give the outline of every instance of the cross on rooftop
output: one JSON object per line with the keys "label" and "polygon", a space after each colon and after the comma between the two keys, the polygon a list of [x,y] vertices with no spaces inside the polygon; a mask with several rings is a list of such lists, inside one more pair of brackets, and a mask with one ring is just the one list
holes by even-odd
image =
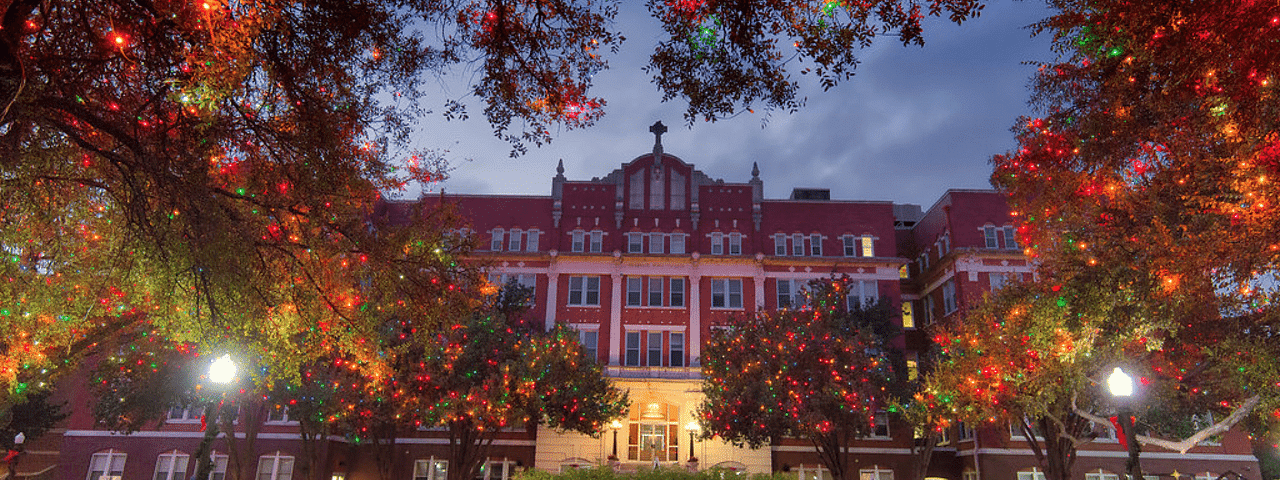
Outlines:
{"label": "cross on rooftop", "polygon": [[651,133],[655,134],[655,146],[661,146],[661,136],[669,130],[661,121],[657,121],[648,129]]}

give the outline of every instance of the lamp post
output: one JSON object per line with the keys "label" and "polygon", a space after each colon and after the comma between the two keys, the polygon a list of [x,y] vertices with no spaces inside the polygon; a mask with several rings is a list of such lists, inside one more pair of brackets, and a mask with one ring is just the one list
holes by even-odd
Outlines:
{"label": "lamp post", "polygon": [[1131,411],[1135,387],[1133,379],[1117,366],[1107,379],[1107,386],[1118,407],[1119,422],[1129,453],[1126,466],[1130,479],[1139,479],[1143,477],[1139,461],[1139,446],[1136,439]]}
{"label": "lamp post", "polygon": [[13,443],[14,445],[13,449],[7,452],[5,459],[8,464],[8,478],[16,478],[16,466],[20,457],[24,450],[25,434],[20,432],[15,435]]}
{"label": "lamp post", "polygon": [[694,454],[694,441],[695,433],[700,430],[699,424],[695,421],[691,421],[685,425],[685,429],[688,431],[690,440],[689,442],[690,452],[689,461],[692,462],[696,461],[696,458]]}
{"label": "lamp post", "polygon": [[612,454],[610,455],[610,459],[617,460],[617,441],[618,431],[624,426],[617,420],[613,420],[609,425],[613,432],[613,437]]}
{"label": "lamp post", "polygon": [[[196,451],[197,469],[194,476],[194,480],[206,480],[214,467],[210,452],[212,443],[218,434],[218,409],[220,402],[211,401],[206,404],[204,413],[205,423],[205,433]],[[237,367],[229,354],[225,354],[211,362],[207,377],[210,382],[222,388],[232,383],[236,379]],[[225,394],[225,389],[221,392]]]}

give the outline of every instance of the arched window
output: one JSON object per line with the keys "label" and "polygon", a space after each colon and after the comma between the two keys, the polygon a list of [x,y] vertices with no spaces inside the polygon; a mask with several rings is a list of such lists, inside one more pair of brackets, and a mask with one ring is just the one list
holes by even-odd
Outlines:
{"label": "arched window", "polygon": [[180,480],[185,478],[188,465],[189,455],[181,452],[175,449],[160,454],[157,459],[154,480]]}
{"label": "arched window", "polygon": [[121,480],[123,469],[127,456],[124,452],[111,449],[92,454],[87,480]]}
{"label": "arched window", "polygon": [[260,457],[257,473],[257,480],[291,480],[294,458],[293,456],[287,455],[280,451],[277,451]]}

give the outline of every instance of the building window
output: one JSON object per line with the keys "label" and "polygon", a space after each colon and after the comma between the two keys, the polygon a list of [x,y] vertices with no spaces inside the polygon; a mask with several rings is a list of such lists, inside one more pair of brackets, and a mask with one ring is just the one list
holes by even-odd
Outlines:
{"label": "building window", "polygon": [[1031,468],[1017,472],[1017,480],[1047,480],[1044,472],[1035,467],[1031,467]]}
{"label": "building window", "polygon": [[906,362],[908,381],[916,381],[919,377],[919,364],[918,360],[914,359],[907,359]]}
{"label": "building window", "polygon": [[863,257],[875,257],[874,246],[874,238],[870,236],[862,236],[861,239],[861,247]]}
{"label": "building window", "polygon": [[986,248],[994,249],[998,248],[997,231],[996,226],[988,225],[983,228],[985,244]]}
{"label": "building window", "polygon": [[540,231],[536,230],[530,230],[526,232],[526,251],[530,252],[534,252],[538,251],[539,245],[539,241]]}
{"label": "building window", "polygon": [[598,230],[590,232],[590,252],[594,253],[598,253],[602,252],[602,242],[603,232]]}
{"label": "building window", "polygon": [[200,419],[201,413],[197,407],[175,406],[168,409],[166,421],[176,423],[187,423],[196,422]]}
{"label": "building window", "polygon": [[587,306],[599,306],[599,297],[600,277],[596,276],[571,276],[569,279],[568,305]]}
{"label": "building window", "polygon": [[228,455],[218,453],[215,451],[210,454],[210,458],[213,464],[213,468],[207,480],[224,480],[226,477],[226,472],[229,458]]}
{"label": "building window", "polygon": [[804,256],[805,252],[804,245],[804,236],[800,234],[793,234],[791,237],[792,247],[791,251],[793,256]]}
{"label": "building window", "polygon": [[931,322],[934,308],[934,303],[931,297],[926,295],[922,300],[921,319],[921,325],[927,325]]}
{"label": "building window", "polygon": [[710,234],[711,242],[711,255],[724,255],[723,240],[723,234],[719,232],[714,232]]}
{"label": "building window", "polygon": [[942,291],[944,306],[944,315],[948,315],[955,311],[958,308],[956,294],[956,287],[955,280],[953,279],[943,284]]}
{"label": "building window", "polygon": [[940,237],[938,241],[938,245],[940,254],[944,256],[950,252],[950,244],[949,233]]}
{"label": "building window", "polygon": [[662,277],[649,277],[648,282],[648,306],[655,307],[659,307],[663,306],[663,287],[664,282]]}
{"label": "building window", "polygon": [[1119,475],[1111,473],[1099,468],[1099,469],[1085,473],[1085,480],[1119,480]]}
{"label": "building window", "polygon": [[873,305],[879,300],[878,289],[878,282],[875,280],[866,280],[862,281],[854,281],[850,283],[850,290],[847,299],[847,307],[851,309],[858,308],[867,308]]}
{"label": "building window", "polygon": [[964,422],[957,422],[958,440],[960,441],[964,441],[973,439],[975,435],[975,430],[970,426]]}
{"label": "building window", "polygon": [[585,240],[586,232],[579,230],[572,232],[571,252],[585,252]]}
{"label": "building window", "polygon": [[649,236],[649,253],[654,254],[660,254],[664,253],[664,245],[665,235],[660,233],[651,233]]}
{"label": "building window", "polygon": [[909,271],[908,266],[905,264],[899,268],[899,279],[909,279]]}
{"label": "building window", "polygon": [[971,470],[965,470],[962,474],[961,480],[980,480],[978,476],[978,472],[975,470],[969,469]]}
{"label": "building window", "polygon": [[598,360],[598,331],[593,330],[579,331],[580,342],[583,348],[585,356],[593,361]]}
{"label": "building window", "polygon": [[492,229],[491,251],[501,251],[503,246],[504,234],[504,230],[499,228]]}
{"label": "building window", "polygon": [[446,480],[448,469],[448,462],[445,460],[438,460],[433,457],[426,459],[419,459],[415,461],[414,470],[414,480]]}
{"label": "building window", "polygon": [[1015,229],[1012,225],[1003,227],[1005,247],[1007,249],[1013,249],[1015,250],[1019,248],[1018,242],[1016,240]]}
{"label": "building window", "polygon": [[876,412],[873,418],[872,431],[868,438],[877,439],[886,439],[890,438],[889,419],[887,412],[882,410]]}
{"label": "building window", "polygon": [[742,279],[711,279],[712,291],[712,308],[729,308],[742,309]]}
{"label": "building window", "polygon": [[785,234],[775,234],[774,237],[775,255],[780,256],[785,256],[787,253],[786,238]]}
{"label": "building window", "polygon": [[626,344],[625,357],[624,361],[626,366],[640,366],[640,332],[626,332],[625,338]]}
{"label": "building window", "polygon": [[504,460],[502,461],[490,461],[482,464],[478,473],[473,480],[508,480],[511,476],[514,462]]}
{"label": "building window", "polygon": [[629,208],[638,210],[644,208],[644,170],[638,170],[632,174],[629,180],[630,186]]}
{"label": "building window", "polygon": [[669,365],[673,367],[680,367],[684,366],[684,333],[669,333]]}
{"label": "building window", "polygon": [[920,272],[923,274],[928,267],[929,255],[927,251],[920,255],[918,259],[918,263],[920,266]]}
{"label": "building window", "polygon": [[873,465],[871,469],[861,469],[859,472],[859,480],[894,480],[893,471]]}
{"label": "building window", "polygon": [[684,278],[670,278],[668,291],[669,297],[669,306],[674,307],[684,307]]}
{"label": "building window", "polygon": [[643,239],[644,235],[641,233],[632,232],[627,234],[628,242],[628,253],[643,253],[643,245],[644,241]]}
{"label": "building window", "polygon": [[650,184],[650,208],[656,210],[663,209],[665,197],[664,180],[662,175],[662,171],[660,167],[655,166],[652,170],[652,176]]}
{"label": "building window", "polygon": [[681,173],[669,169],[670,185],[671,190],[670,195],[670,209],[675,210],[683,210],[685,207],[685,178]]}
{"label": "building window", "polygon": [[1000,290],[1006,285],[1007,281],[1007,274],[1001,273],[997,273],[993,272],[988,274],[989,278],[990,286],[990,290],[994,292]]}
{"label": "building window", "polygon": [[673,233],[670,237],[670,254],[685,254],[685,234]]}
{"label": "building window", "polygon": [[906,329],[911,329],[916,327],[914,317],[913,306],[910,301],[904,301],[901,303],[902,307],[902,326]]}
{"label": "building window", "polygon": [[121,480],[123,469],[126,459],[126,453],[112,449],[93,454],[91,458],[87,480]]}
{"label": "building window", "polygon": [[776,282],[777,288],[777,308],[782,309],[791,306],[792,300],[792,295],[791,280],[778,279]]}
{"label": "building window", "polygon": [[515,252],[521,251],[522,247],[522,231],[518,229],[514,229],[510,231],[509,240],[508,251]]}
{"label": "building window", "polygon": [[283,454],[283,452],[278,451],[271,454],[260,457],[257,473],[257,480],[290,480],[292,474],[294,457]]}
{"label": "building window", "polygon": [[648,343],[647,348],[647,366],[661,366],[662,364],[663,337],[662,332],[649,332],[647,336]]}
{"label": "building window", "polygon": [[819,234],[813,234],[809,236],[810,242],[810,252],[811,256],[822,256],[822,236]]}
{"label": "building window", "polygon": [[160,454],[157,460],[155,473],[153,477],[154,480],[182,480],[185,476],[188,464],[189,456],[176,450],[171,451]]}
{"label": "building window", "polygon": [[860,237],[846,235],[842,237],[843,249],[843,253],[845,257],[853,257],[857,256],[857,242]]}
{"label": "building window", "polygon": [[296,419],[292,420],[290,419],[287,405],[274,405],[269,411],[267,421],[269,423],[289,423],[287,422],[297,423]]}
{"label": "building window", "polygon": [[729,238],[729,255],[742,255],[742,234],[738,233],[731,233],[728,238]]}
{"label": "building window", "polygon": [[627,297],[626,306],[640,306],[642,299],[642,278],[637,276],[628,276],[626,279],[627,282],[626,299]]}
{"label": "building window", "polygon": [[830,473],[824,466],[818,465],[812,465],[800,464],[798,468],[798,475],[797,480],[832,480],[832,477]]}

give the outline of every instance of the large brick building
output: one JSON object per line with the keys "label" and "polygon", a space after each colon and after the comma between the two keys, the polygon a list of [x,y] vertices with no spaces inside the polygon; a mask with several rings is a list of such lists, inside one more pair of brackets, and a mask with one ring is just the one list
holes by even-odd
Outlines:
{"label": "large brick building", "polygon": [[[492,281],[516,280],[534,288],[533,316],[547,325],[570,324],[618,386],[631,392],[630,414],[595,437],[542,430],[508,432],[497,442],[502,448],[482,474],[489,479],[505,478],[518,468],[560,469],[610,464],[608,457],[616,451],[618,469],[650,468],[656,464],[679,465],[696,453],[700,468],[716,466],[751,472],[790,471],[803,480],[821,479],[825,474],[810,446],[788,441],[753,451],[713,440],[690,442],[686,429],[700,400],[700,356],[704,338],[730,318],[778,308],[793,302],[805,281],[844,273],[856,281],[856,298],[889,301],[906,331],[900,342],[908,351],[909,366],[928,340],[923,329],[932,322],[960,314],[985,292],[1034,272],[1017,245],[1004,199],[994,191],[951,190],[929,209],[880,201],[831,200],[827,190],[796,188],[789,199],[765,199],[759,169],[743,170],[744,183],[714,179],[661,148],[662,125],[657,124],[654,150],[631,160],[601,178],[570,180],[559,166],[548,196],[480,195],[431,195],[418,201],[453,203],[470,222],[470,231],[482,241],[476,256],[490,265]],[[195,464],[187,461],[202,436],[192,414],[176,408],[168,425],[125,437],[95,428],[86,408],[77,408],[62,436],[56,478],[97,480],[98,476],[168,480],[190,476]],[[1006,428],[960,429],[949,432],[932,462],[931,478],[1013,480],[1041,478],[1027,445]],[[1200,447],[1188,455],[1147,451],[1142,457],[1148,473],[1215,474],[1232,470],[1254,480],[1260,475],[1244,434],[1232,431],[1216,445]],[[913,428],[887,421],[870,437],[857,440],[849,450],[861,480],[906,479],[912,465]],[[303,452],[286,416],[270,415],[242,471],[261,480],[289,479]],[[395,478],[430,480],[443,478],[445,442],[437,432],[425,431],[401,440],[391,471]],[[377,479],[375,460],[335,437],[327,442],[315,467],[335,479]],[[1089,480],[1115,480],[1123,470],[1124,454],[1114,441],[1101,440],[1082,449],[1076,469]],[[409,204],[390,201],[381,213],[392,215]],[[224,455],[228,445],[220,439],[215,447]]]}

